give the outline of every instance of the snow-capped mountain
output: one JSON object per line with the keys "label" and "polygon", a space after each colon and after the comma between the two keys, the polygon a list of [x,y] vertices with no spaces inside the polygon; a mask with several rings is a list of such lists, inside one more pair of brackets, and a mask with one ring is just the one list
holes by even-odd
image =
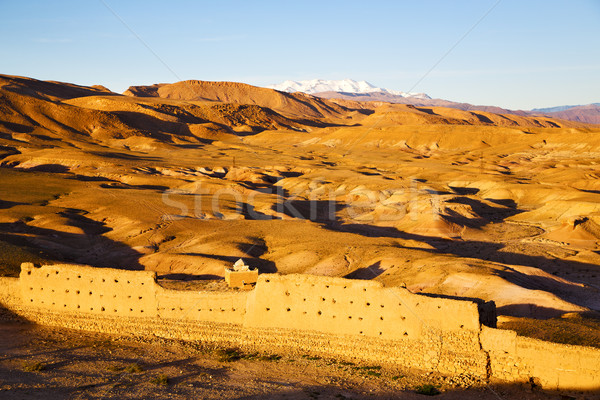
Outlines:
{"label": "snow-capped mountain", "polygon": [[288,80],[278,84],[266,86],[269,88],[287,92],[303,92],[309,94],[313,94],[325,92],[351,93],[355,94],[374,93],[386,93],[397,96],[424,99],[430,99],[429,96],[423,93],[409,93],[381,88],[375,86],[366,81],[356,81],[351,79],[337,80],[331,80],[313,79],[315,80],[295,81]]}

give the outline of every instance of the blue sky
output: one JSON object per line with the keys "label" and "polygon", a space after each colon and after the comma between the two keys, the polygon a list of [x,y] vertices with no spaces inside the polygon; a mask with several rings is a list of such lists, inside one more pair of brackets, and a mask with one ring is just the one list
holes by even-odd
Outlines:
{"label": "blue sky", "polygon": [[0,0],[0,73],[71,82],[85,85],[102,84],[120,93],[129,86],[190,79],[239,81],[261,86],[283,81],[321,78],[366,80],[375,85],[396,90],[424,92],[434,97],[517,109],[600,102],[600,0],[544,1],[483,0],[473,1],[252,1],[44,1]]}

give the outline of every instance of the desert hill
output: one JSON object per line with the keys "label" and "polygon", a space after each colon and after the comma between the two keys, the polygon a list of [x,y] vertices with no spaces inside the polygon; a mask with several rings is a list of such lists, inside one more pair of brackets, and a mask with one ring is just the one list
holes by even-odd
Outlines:
{"label": "desert hill", "polygon": [[117,95],[101,85],[97,85],[90,87],[82,86],[68,83],[49,81],[43,81],[25,77],[5,75],[0,75],[0,88],[5,91],[11,92],[22,95],[41,99],[54,101],[68,99],[79,97],[99,95]]}
{"label": "desert hill", "polygon": [[141,98],[119,95],[98,87],[84,87],[64,83],[39,81],[34,79],[8,76],[0,76],[0,110],[3,116],[0,125],[34,140],[44,135],[77,138],[85,137],[101,141],[134,137],[158,140],[162,142],[196,142],[217,137],[221,134],[231,134],[258,131],[266,129],[290,129],[303,130],[307,126],[324,124],[319,118],[303,119],[299,122],[283,116],[268,108],[239,101],[232,103],[210,101],[206,102],[180,102],[176,104],[166,99]]}
{"label": "desert hill", "polygon": [[[452,102],[423,99],[429,106],[420,107],[407,103],[417,101],[412,98],[403,98],[407,105],[394,105],[396,102],[374,101],[365,102],[339,100],[336,96],[329,101],[299,92],[289,93],[232,82],[183,81],[178,83],[131,87],[123,94],[138,97],[153,97],[189,101],[230,102],[230,103],[258,105],[272,109],[283,115],[304,118],[309,117],[335,123],[350,124],[348,120],[363,125],[370,125],[375,118],[380,118],[383,114],[393,124],[415,124],[425,123],[440,124],[474,124],[524,127],[543,126],[550,127],[581,126],[576,123],[571,123],[563,121],[557,122],[548,117],[528,117],[525,112],[514,112],[496,107],[482,107],[488,110],[481,113],[455,111],[443,106]],[[375,114],[363,120],[365,110],[375,111]],[[463,111],[479,109],[465,104]],[[430,107],[439,103],[440,107]],[[371,94],[360,94],[367,96]]]}
{"label": "desert hill", "polygon": [[89,138],[100,141],[139,138],[131,141],[192,142],[217,139],[226,134],[244,134],[266,130],[294,130],[305,131],[327,126],[367,125],[420,124],[441,124],[519,126],[525,128],[535,126],[574,126],[542,117],[526,118],[489,113],[461,112],[452,109],[416,107],[381,103],[357,103],[339,104],[300,93],[290,94],[238,83],[190,81],[167,85],[130,88],[128,96],[119,95],[99,88],[40,81],[28,78],[3,76],[0,82],[0,106],[4,116],[0,124],[27,137],[32,134],[34,139],[45,135],[51,137],[57,135],[72,138]]}
{"label": "desert hill", "polygon": [[136,134],[128,127],[115,115],[95,110],[82,109],[62,102],[70,99],[101,95],[113,95],[112,93],[93,88],[55,82],[47,82],[26,78],[6,76],[0,76],[0,110],[2,114],[0,121],[0,127],[20,134],[25,138],[30,138],[29,134],[60,136],[73,138],[92,135],[96,129],[108,130],[115,135],[126,136]]}
{"label": "desert hill", "polygon": [[291,94],[235,82],[213,82],[193,80],[189,80],[170,84],[160,84],[148,86],[133,86],[123,93],[128,96],[145,97],[158,97],[167,99],[197,101],[215,101],[228,103],[247,104],[256,105],[269,108],[275,111],[291,116],[305,118],[314,118],[341,117],[347,110],[343,107],[319,98],[301,93],[295,93]]}
{"label": "desert hill", "polygon": [[293,95],[243,84],[194,81],[131,88],[125,96],[102,89],[2,75],[0,79],[0,259],[4,274],[16,273],[20,261],[68,261],[96,266],[156,270],[163,279],[215,279],[223,276],[223,268],[240,258],[263,272],[298,273],[379,280],[386,285],[404,285],[416,292],[496,301],[501,314],[544,318],[568,313],[600,310],[600,131],[597,126],[546,117],[535,117],[439,107],[323,99],[301,94]]}

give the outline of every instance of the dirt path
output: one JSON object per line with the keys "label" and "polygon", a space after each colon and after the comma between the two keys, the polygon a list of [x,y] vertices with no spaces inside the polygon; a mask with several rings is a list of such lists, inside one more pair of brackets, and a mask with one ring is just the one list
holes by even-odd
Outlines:
{"label": "dirt path", "polygon": [[304,356],[293,358],[285,356],[260,354],[246,354],[232,350],[226,351],[202,347],[197,344],[172,341],[132,339],[70,330],[57,330],[14,322],[0,322],[0,399],[118,399],[129,398],[152,399],[180,398],[201,399],[332,399],[388,398],[423,399],[428,397],[416,393],[416,388],[426,384],[435,385],[442,392],[436,397],[442,399],[531,399],[594,398],[592,397],[563,397],[524,387],[495,387],[464,388],[472,383],[465,378],[451,379],[424,372],[392,370],[375,365],[358,365]]}

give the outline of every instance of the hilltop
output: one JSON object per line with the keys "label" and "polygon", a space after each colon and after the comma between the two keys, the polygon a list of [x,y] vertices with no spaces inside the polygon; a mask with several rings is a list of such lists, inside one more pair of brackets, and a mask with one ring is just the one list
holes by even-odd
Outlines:
{"label": "hilltop", "polygon": [[168,84],[159,84],[148,86],[133,86],[123,93],[128,96],[143,97],[154,97],[177,100],[198,101],[206,101],[255,105],[268,108],[287,115],[305,118],[334,118],[347,111],[342,107],[319,98],[299,93],[284,93],[277,91],[235,82],[213,82],[192,80]]}

